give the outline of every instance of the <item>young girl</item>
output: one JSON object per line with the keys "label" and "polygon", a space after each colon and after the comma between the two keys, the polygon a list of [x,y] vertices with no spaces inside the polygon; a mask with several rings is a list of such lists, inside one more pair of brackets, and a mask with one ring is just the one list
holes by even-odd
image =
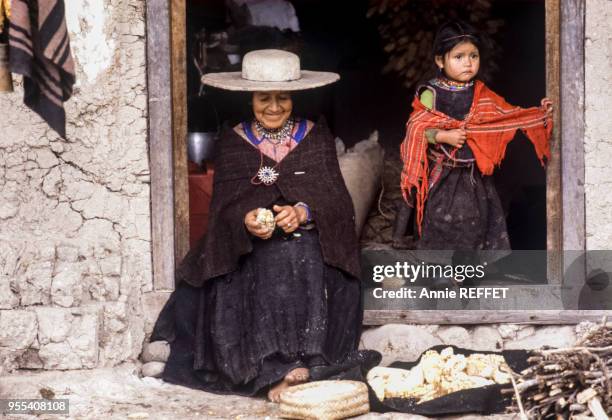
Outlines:
{"label": "young girl", "polygon": [[439,29],[434,42],[434,61],[439,71],[438,76],[418,88],[413,104],[413,111],[407,123],[407,134],[401,146],[401,153],[404,165],[401,177],[401,188],[408,206],[416,205],[416,223],[420,238],[417,242],[417,249],[446,250],[494,250],[510,248],[504,214],[491,175],[495,167],[499,165],[504,157],[506,146],[514,137],[516,130],[521,129],[534,145],[536,153],[541,162],[549,156],[549,140],[552,130],[551,102],[545,98],[541,107],[524,109],[510,105],[477,79],[481,61],[481,40],[475,29],[465,22],[456,21],[445,24]]}

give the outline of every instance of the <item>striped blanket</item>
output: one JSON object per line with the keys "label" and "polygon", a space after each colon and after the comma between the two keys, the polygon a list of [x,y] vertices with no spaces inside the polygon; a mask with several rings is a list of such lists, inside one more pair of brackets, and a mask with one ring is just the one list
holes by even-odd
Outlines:
{"label": "striped blanket", "polygon": [[24,75],[24,103],[43,118],[52,128],[65,138],[65,112],[62,103],[70,98],[75,80],[74,63],[71,54],[69,39],[65,19],[64,0],[12,0],[12,8],[9,29],[9,64],[11,72]]}
{"label": "striped blanket", "polygon": [[400,153],[404,163],[401,178],[401,188],[405,199],[410,205],[412,190],[416,189],[416,212],[417,224],[420,235],[425,202],[430,188],[428,177],[430,173],[428,159],[426,155],[428,144],[425,134],[425,129],[434,128],[446,130],[462,128],[467,132],[467,143],[475,157],[477,166],[483,175],[491,175],[495,167],[499,165],[504,158],[507,144],[514,138],[517,130],[522,130],[533,144],[538,158],[544,164],[544,157],[550,158],[549,141],[552,131],[552,115],[547,111],[551,105],[550,100],[543,100],[542,106],[525,109],[508,104],[504,99],[489,89],[481,81],[476,81],[472,106],[466,118],[460,121],[434,110],[430,110],[421,103],[417,96],[412,103],[413,111],[406,125],[407,129],[406,136],[401,145]]}

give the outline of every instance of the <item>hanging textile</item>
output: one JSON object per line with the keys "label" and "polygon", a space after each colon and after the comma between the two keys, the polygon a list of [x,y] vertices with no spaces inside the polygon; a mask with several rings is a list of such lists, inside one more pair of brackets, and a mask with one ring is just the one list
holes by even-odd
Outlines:
{"label": "hanging textile", "polygon": [[11,18],[9,25],[9,64],[11,72],[24,75],[24,103],[43,118],[55,131],[65,138],[65,112],[62,104],[70,98],[75,80],[74,64],[71,53],[68,33],[65,20],[64,0],[12,0]]}

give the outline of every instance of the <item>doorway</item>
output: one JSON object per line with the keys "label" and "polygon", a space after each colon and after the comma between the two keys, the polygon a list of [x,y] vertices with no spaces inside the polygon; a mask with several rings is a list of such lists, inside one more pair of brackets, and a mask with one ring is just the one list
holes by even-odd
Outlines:
{"label": "doorway", "polygon": [[[299,26],[299,32],[268,27],[247,26],[239,21],[246,17],[221,0],[186,0],[186,28],[187,110],[189,131],[210,131],[219,129],[223,120],[231,125],[249,116],[246,94],[224,92],[200,86],[199,77],[203,71],[240,71],[240,63],[229,61],[232,56],[240,56],[252,49],[278,48],[291,50],[299,54],[304,68],[340,73],[341,79],[334,87],[298,94],[296,100],[296,112],[316,121],[319,113],[324,115],[332,131],[349,146],[368,137],[372,131],[378,130],[380,142],[390,157],[398,153],[416,84],[407,86],[404,78],[395,71],[382,72],[389,60],[379,29],[380,20],[367,14],[374,2],[367,0],[357,0],[347,7],[343,3],[320,0],[291,0]],[[502,22],[492,37],[496,50],[492,55],[498,70],[490,73],[487,83],[511,103],[525,107],[539,105],[540,99],[546,95],[546,64],[545,55],[546,35],[545,2],[541,0],[494,0],[487,21]],[[508,148],[507,157],[494,176],[507,218],[508,231],[513,249],[545,250],[547,242],[546,175],[529,142],[520,132]],[[206,63],[197,63],[203,45],[209,45]],[[436,16],[437,21],[443,22],[454,14]]]}
{"label": "doorway", "polygon": [[[496,0],[497,4],[512,3],[526,3],[544,4],[545,16],[545,72],[547,96],[560,106],[555,108],[555,133],[551,148],[552,156],[547,168],[546,210],[549,283],[561,283],[564,259],[559,252],[565,249],[584,249],[584,196],[583,192],[584,170],[582,136],[584,125],[581,115],[584,109],[583,102],[571,105],[572,98],[580,98],[584,90],[584,2],[579,0],[512,1]],[[180,147],[184,146],[185,136],[181,136],[180,129],[187,130],[186,105],[183,119],[180,113],[182,100],[186,103],[186,95],[181,96],[181,87],[187,83],[177,83],[183,73],[175,71],[186,66],[184,43],[186,36],[186,0],[173,0],[171,11],[166,0],[148,0],[147,5],[147,34],[149,54],[149,93],[150,99],[152,182],[152,215],[153,221],[152,238],[154,250],[153,261],[155,290],[170,290],[175,260],[181,260],[183,254],[176,250],[188,242],[188,235],[184,234],[188,221],[176,214],[185,213],[186,200],[180,198],[185,196],[186,186],[174,181],[178,178],[186,179],[186,156],[181,156]],[[482,314],[474,317],[465,313],[465,322],[494,322],[498,320],[512,322],[514,314]],[[409,320],[414,315],[402,313],[385,315],[388,319]],[[539,317],[528,313],[517,317],[522,320],[537,321]],[[561,157],[565,162],[565,171],[561,172]],[[168,115],[173,115],[172,124],[168,123]],[[171,80],[172,90],[165,80]],[[565,147],[561,148],[561,136]],[[408,110],[401,120],[405,121]],[[170,40],[164,38],[172,33]],[[165,163],[159,167],[155,162]],[[561,91],[565,100],[561,101]]]}

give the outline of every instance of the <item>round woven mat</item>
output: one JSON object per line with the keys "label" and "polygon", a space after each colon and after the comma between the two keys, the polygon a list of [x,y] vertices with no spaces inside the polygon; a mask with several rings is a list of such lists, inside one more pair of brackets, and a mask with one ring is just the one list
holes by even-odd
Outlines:
{"label": "round woven mat", "polygon": [[342,419],[362,414],[369,413],[369,402],[367,386],[363,382],[353,381],[332,380],[328,381],[316,381],[288,388],[280,396],[280,416],[284,418],[301,419],[322,419],[329,420]]}

